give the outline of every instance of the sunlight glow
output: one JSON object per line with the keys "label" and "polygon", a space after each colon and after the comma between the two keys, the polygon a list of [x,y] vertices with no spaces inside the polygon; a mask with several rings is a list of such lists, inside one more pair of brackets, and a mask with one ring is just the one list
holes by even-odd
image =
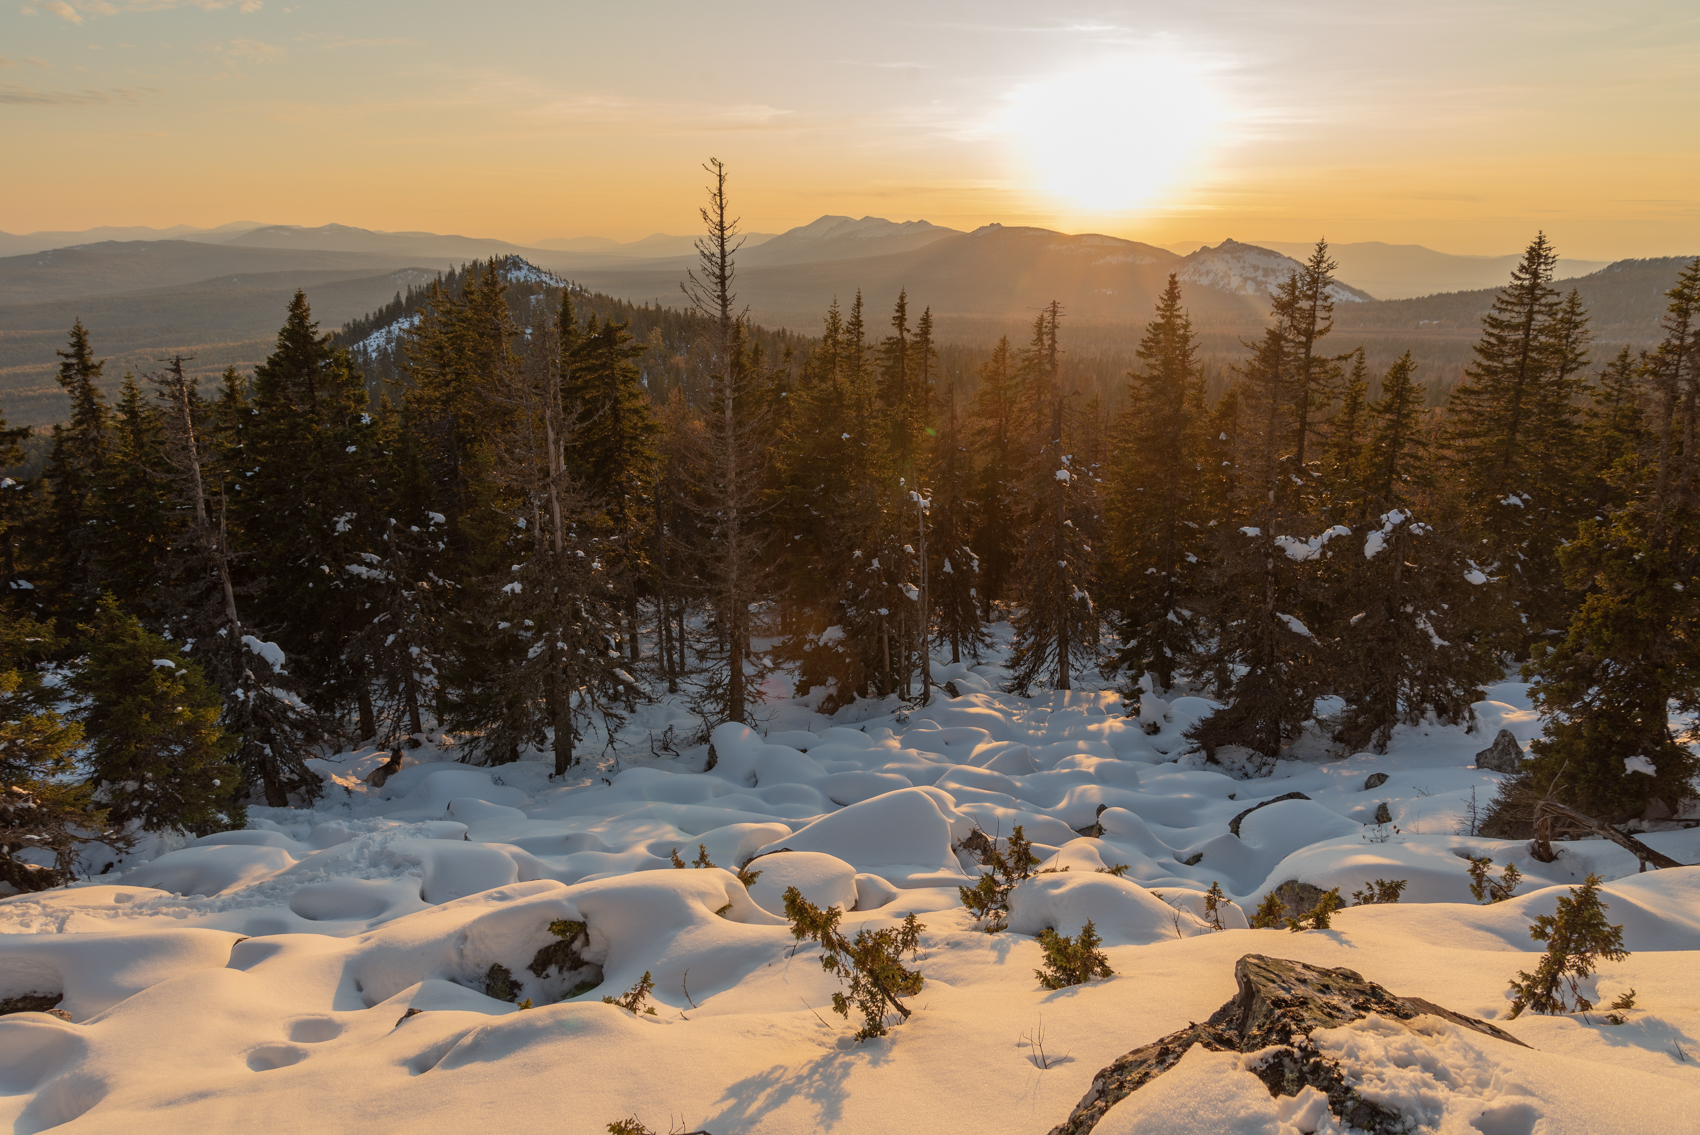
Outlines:
{"label": "sunlight glow", "polygon": [[1198,170],[1227,118],[1225,103],[1206,67],[1179,54],[1153,52],[1119,59],[1025,84],[1009,94],[1003,125],[1022,168],[1022,177],[1034,190],[1086,211],[1110,213],[1132,211],[1160,203]]}

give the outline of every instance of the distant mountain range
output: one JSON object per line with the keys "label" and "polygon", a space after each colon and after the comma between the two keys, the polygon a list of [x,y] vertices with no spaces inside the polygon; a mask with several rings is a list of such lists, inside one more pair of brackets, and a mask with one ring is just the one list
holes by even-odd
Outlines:
{"label": "distant mountain range", "polygon": [[[304,287],[326,330],[373,310],[407,286],[469,259],[508,255],[617,298],[680,305],[679,281],[694,261],[693,238],[660,234],[627,243],[581,238],[539,241],[536,245],[422,232],[390,233],[345,226],[234,225],[198,230],[116,230],[0,237],[0,251],[50,237],[70,240],[0,258],[0,399],[14,424],[56,421],[64,412],[52,355],[73,319],[83,318],[116,386],[126,368],[147,369],[169,350],[193,353],[199,370],[214,374],[225,365],[252,366],[269,350],[291,291]],[[967,233],[925,222],[826,216],[778,235],[751,234],[738,255],[738,299],[758,322],[813,334],[830,302],[846,308],[859,290],[876,335],[900,290],[907,290],[913,310],[931,308],[941,338],[984,344],[1004,332],[1020,340],[1041,306],[1056,298],[1081,350],[1129,354],[1169,275],[1177,275],[1207,351],[1230,358],[1267,316],[1270,296],[1310,246],[1233,241],[1172,249],[1111,236],[992,224]],[[1371,344],[1374,358],[1420,343],[1430,379],[1456,374],[1486,309],[1517,257],[1451,257],[1419,247],[1365,243],[1333,246],[1342,280],[1334,289],[1338,327]],[[1682,261],[1667,259],[1612,263],[1566,262],[1603,338],[1644,343],[1655,337],[1663,296]],[[1477,285],[1418,298],[1375,299],[1426,283]]]}

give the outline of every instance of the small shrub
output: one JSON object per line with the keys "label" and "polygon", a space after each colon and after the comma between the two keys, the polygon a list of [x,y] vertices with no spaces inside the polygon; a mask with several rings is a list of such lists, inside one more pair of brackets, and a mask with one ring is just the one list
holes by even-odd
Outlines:
{"label": "small shrub", "polygon": [[497,963],[490,966],[485,976],[484,991],[486,995],[494,999],[511,1003],[518,1002],[519,986],[509,968]]}
{"label": "small shrub", "polygon": [[1609,1007],[1612,1011],[1606,1015],[1606,1020],[1613,1025],[1623,1025],[1627,1019],[1622,1013],[1635,1009],[1636,991],[1632,988],[1626,993],[1621,995],[1613,1001]]}
{"label": "small shrub", "polygon": [[1312,909],[1297,917],[1287,917],[1284,922],[1290,931],[1297,932],[1313,929],[1324,930],[1331,928],[1331,914],[1344,905],[1337,887],[1322,894]]}
{"label": "small shrub", "polygon": [[1522,878],[1522,874],[1514,864],[1504,866],[1500,879],[1495,880],[1490,873],[1493,861],[1488,857],[1467,856],[1470,865],[1467,870],[1471,879],[1470,892],[1479,903],[1491,904],[1505,901],[1512,897]]}
{"label": "small shrub", "polygon": [[855,1035],[859,1041],[886,1035],[885,1015],[894,1011],[906,1020],[913,1012],[899,998],[918,994],[925,982],[921,974],[903,967],[901,954],[916,955],[923,927],[910,912],[899,927],[858,931],[854,939],[847,938],[837,929],[843,913],[837,906],[823,910],[806,900],[795,886],[784,891],[784,909],[796,941],[815,940],[822,947],[822,968],[849,985],[849,994],[833,993],[833,1010],[847,1019],[852,1005],[863,1015],[864,1023]]}
{"label": "small shrub", "polygon": [[577,920],[557,919],[549,924],[548,931],[558,940],[544,946],[538,950],[528,968],[538,978],[546,977],[551,967],[563,975],[586,965],[579,952],[578,941],[587,935],[587,923]]}
{"label": "small shrub", "polygon": [[684,860],[680,857],[678,848],[674,847],[670,853],[671,864],[674,869],[685,869],[687,865]]}
{"label": "small shrub", "polygon": [[[652,1129],[647,1127],[634,1115],[625,1120],[621,1120],[608,1124],[606,1130],[612,1135],[659,1135]],[[697,1131],[683,1132],[679,1126],[671,1129],[675,1135],[710,1135],[705,1131]]]}
{"label": "small shrub", "polygon": [[1285,919],[1285,905],[1272,890],[1262,900],[1250,920],[1251,927],[1255,929],[1271,929],[1283,926]]}
{"label": "small shrub", "polygon": [[646,971],[636,984],[619,998],[603,996],[604,1003],[615,1005],[636,1014],[656,1015],[656,1008],[645,1005],[654,984],[650,971]]}
{"label": "small shrub", "polygon": [[1400,902],[1402,894],[1408,885],[1408,880],[1389,881],[1377,878],[1370,883],[1362,890],[1354,891],[1352,895],[1353,905],[1359,906],[1396,903]]}
{"label": "small shrub", "polygon": [[1097,869],[1097,873],[1105,873],[1118,878],[1123,878],[1130,869],[1130,864],[1117,864],[1113,866],[1101,867]]}
{"label": "small shrub", "polygon": [[1017,884],[1031,876],[1038,860],[1024,834],[1023,826],[1016,824],[1007,842],[1007,849],[1001,851],[994,840],[986,839],[982,862],[989,868],[972,887],[959,887],[960,900],[984,926],[986,933],[1001,931],[1007,924],[1009,894]]}
{"label": "small shrub", "polygon": [[1114,976],[1106,954],[1096,948],[1102,944],[1093,921],[1089,919],[1076,937],[1061,936],[1052,928],[1044,929],[1037,938],[1045,956],[1044,967],[1034,972],[1044,988],[1054,990],[1087,983],[1095,977],[1106,978]]}
{"label": "small shrub", "polygon": [[1205,921],[1215,930],[1224,930],[1225,928],[1221,920],[1220,911],[1221,906],[1227,902],[1225,894],[1221,889],[1218,881],[1213,881],[1205,896]]}
{"label": "small shrub", "polygon": [[1606,905],[1598,899],[1599,875],[1589,874],[1580,888],[1572,888],[1568,896],[1559,899],[1554,916],[1538,916],[1530,928],[1531,939],[1549,943],[1534,974],[1520,971],[1509,985],[1514,997],[1509,1017],[1514,1019],[1526,1009],[1549,1015],[1588,1011],[1594,1004],[1580,993],[1580,984],[1594,973],[1600,958],[1619,961],[1629,955],[1623,946],[1622,925],[1608,925],[1605,916]]}
{"label": "small shrub", "polygon": [[[762,874],[761,870],[749,871],[745,865],[735,869],[735,873],[747,890]],[[712,862],[706,850],[706,845],[699,843],[699,852],[691,866],[701,869],[716,869],[718,865]],[[671,856],[674,868],[683,869],[685,864],[678,854],[678,849],[674,847]],[[728,904],[716,913],[723,913],[731,908],[731,904]]]}

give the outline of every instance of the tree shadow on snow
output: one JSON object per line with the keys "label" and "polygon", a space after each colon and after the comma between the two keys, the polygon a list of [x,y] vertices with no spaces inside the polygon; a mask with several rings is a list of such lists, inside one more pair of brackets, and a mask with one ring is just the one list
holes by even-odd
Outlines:
{"label": "tree shadow on snow", "polygon": [[880,1066],[887,1057],[886,1044],[876,1040],[850,1049],[828,1053],[801,1067],[777,1065],[727,1086],[722,1098],[729,1101],[722,1110],[704,1122],[704,1128],[738,1130],[778,1110],[794,1099],[802,1098],[815,1106],[817,1113],[815,1125],[818,1130],[830,1130],[841,1118],[850,1075],[858,1066]]}

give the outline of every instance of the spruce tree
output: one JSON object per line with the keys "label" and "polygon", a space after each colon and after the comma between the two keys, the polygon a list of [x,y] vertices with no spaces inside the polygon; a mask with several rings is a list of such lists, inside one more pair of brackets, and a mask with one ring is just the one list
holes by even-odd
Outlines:
{"label": "spruce tree", "polygon": [[1076,465],[1066,433],[1065,398],[1060,379],[1059,304],[1053,300],[1041,317],[1038,357],[1048,372],[1048,421],[1032,446],[1035,456],[1026,493],[1030,504],[1024,543],[1016,566],[1017,592],[1021,605],[1014,618],[1014,647],[1010,663],[1011,689],[1024,695],[1043,678],[1055,689],[1070,690],[1075,669],[1098,659],[1099,617],[1091,591],[1095,572],[1094,552],[1080,523],[1089,508],[1093,487],[1083,463]]}
{"label": "spruce tree", "polygon": [[1333,727],[1334,738],[1350,752],[1368,748],[1384,753],[1396,724],[1418,725],[1428,713],[1448,723],[1474,721],[1471,705],[1481,694],[1479,687],[1498,673],[1494,657],[1475,641],[1476,608],[1494,597],[1480,593],[1487,581],[1463,557],[1460,540],[1437,526],[1429,512],[1434,498],[1423,407],[1426,392],[1415,380],[1415,363],[1407,351],[1381,379],[1381,397],[1368,405],[1368,436],[1356,472],[1365,508],[1360,555],[1343,555],[1334,561],[1330,603],[1334,615],[1323,627],[1338,641],[1332,689],[1348,703]]}
{"label": "spruce tree", "polygon": [[[164,370],[147,376],[159,399],[174,504],[183,519],[172,574],[176,582],[168,601],[166,622],[175,641],[194,641],[191,656],[226,700],[220,724],[238,741],[236,756],[246,792],[259,792],[268,806],[287,807],[293,798],[310,802],[322,794],[322,781],[305,762],[326,734],[326,723],[289,689],[294,683],[284,667],[286,655],[274,644],[250,633],[239,616],[223,487],[210,477],[204,435],[207,412],[181,355],[173,355]],[[220,495],[209,499],[209,486]]]}
{"label": "spruce tree", "polygon": [[[26,485],[0,476],[0,568],[4,573],[3,584],[7,591],[14,590],[18,582],[17,571],[16,545],[19,531],[27,511]],[[24,453],[22,442],[30,433],[28,427],[11,427],[0,411],[0,468],[13,468],[23,461]]]}
{"label": "spruce tree", "polygon": [[84,703],[80,713],[93,783],[112,823],[197,835],[243,826],[245,818],[238,796],[241,773],[230,759],[238,743],[219,726],[221,699],[195,664],[174,645],[146,629],[109,594],[100,599],[93,624],[86,628],[89,650],[70,683]]}
{"label": "spruce tree", "polygon": [[44,662],[60,646],[51,627],[0,607],[0,881],[19,892],[36,892],[70,880],[84,846],[97,840],[122,851],[130,842],[121,830],[111,826],[103,809],[93,800],[93,788],[79,780],[77,754],[83,735],[81,726],[65,720],[56,707],[64,693],[42,681]]}
{"label": "spruce tree", "polygon": [[56,378],[69,398],[69,419],[53,428],[53,444],[41,478],[48,493],[37,538],[52,603],[67,614],[81,611],[98,584],[96,559],[103,535],[97,530],[92,499],[109,462],[111,412],[100,386],[105,360],[95,360],[88,335],[79,318],[69,333],[68,349],[55,351],[61,361]]}
{"label": "spruce tree", "polygon": [[133,376],[126,374],[117,405],[111,436],[111,461],[97,485],[92,507],[102,536],[96,555],[97,573],[104,587],[125,607],[157,618],[164,613],[172,546],[180,532],[179,518],[174,515],[168,478],[163,426],[159,407],[147,398]]}
{"label": "spruce tree", "polygon": [[304,293],[296,290],[272,354],[255,369],[252,406],[245,428],[230,512],[248,547],[243,569],[258,585],[253,620],[276,636],[323,709],[358,702],[361,712],[357,730],[362,740],[372,733],[364,660],[348,656],[347,641],[353,627],[356,599],[346,566],[369,549],[380,520],[374,509],[377,440],[364,379],[329,336],[319,334]]}
{"label": "spruce tree", "polygon": [[1019,358],[1005,335],[994,345],[990,358],[977,369],[980,383],[974,406],[973,438],[979,466],[979,520],[972,543],[980,554],[983,584],[979,589],[984,619],[993,620],[996,604],[1008,597],[1019,546],[1018,495],[1027,476],[1029,460],[1025,445],[1030,432],[1029,405],[1022,395],[1023,385]]}
{"label": "spruce tree", "polygon": [[645,349],[634,344],[627,324],[591,315],[582,328],[575,326],[570,289],[564,289],[557,325],[561,343],[562,404],[575,409],[579,424],[567,456],[568,470],[592,504],[597,538],[607,546],[609,575],[620,585],[619,605],[628,622],[628,656],[633,664],[640,660],[636,631],[638,597],[649,581],[648,542],[658,426],[634,362]]}
{"label": "spruce tree", "polygon": [[1254,754],[1248,771],[1268,776],[1285,744],[1310,717],[1330,665],[1328,648],[1315,627],[1327,605],[1318,601],[1318,580],[1333,551],[1329,542],[1349,530],[1336,525],[1323,529],[1297,457],[1304,432],[1298,411],[1310,404],[1304,383],[1314,382],[1322,360],[1317,347],[1331,328],[1326,322],[1330,263],[1321,247],[1309,264],[1293,273],[1275,296],[1271,324],[1242,368],[1238,384],[1245,420],[1235,440],[1239,451],[1232,461],[1227,513],[1214,532],[1208,608],[1216,633],[1211,649],[1199,659],[1198,669],[1213,673],[1219,688],[1231,674],[1230,704],[1192,727],[1187,737],[1213,759],[1224,746],[1240,746]]}
{"label": "spruce tree", "polygon": [[1586,318],[1574,296],[1563,303],[1550,283],[1557,257],[1544,235],[1539,233],[1485,316],[1474,359],[1449,399],[1451,476],[1478,552],[1474,557],[1503,581],[1517,622],[1505,630],[1505,645],[1517,650],[1563,626],[1568,605],[1555,552],[1576,523],[1574,472],[1577,456],[1573,435],[1577,378],[1586,356]]}
{"label": "spruce tree", "polygon": [[979,558],[970,545],[977,507],[973,481],[973,462],[958,413],[955,381],[946,383],[943,412],[934,448],[931,507],[933,559],[938,565],[930,570],[929,601],[933,617],[935,641],[950,646],[952,664],[961,662],[965,655],[977,659],[990,642],[983,625],[977,591],[980,584]]}
{"label": "spruce tree", "polygon": [[1117,424],[1115,452],[1108,476],[1109,561],[1122,646],[1117,662],[1137,677],[1151,672],[1162,690],[1173,686],[1178,665],[1197,647],[1201,633],[1196,601],[1200,557],[1205,545],[1202,450],[1205,409],[1203,382],[1191,320],[1182,306],[1178,278],[1171,275],[1137,351],[1142,367],[1129,374],[1129,406]]}
{"label": "spruce tree", "polygon": [[1627,503],[1603,519],[1586,519],[1559,554],[1569,585],[1583,595],[1563,638],[1550,648],[1538,647],[1524,673],[1533,679],[1531,695],[1547,721],[1542,737],[1532,743],[1530,767],[1497,802],[1489,827],[1495,834],[1523,829],[1535,798],[1548,794],[1580,811],[1615,823],[1638,817],[1665,818],[1691,796],[1700,764],[1686,741],[1697,739],[1692,727],[1680,738],[1672,728],[1672,712],[1690,714],[1700,707],[1700,654],[1691,631],[1700,615],[1695,596],[1700,595],[1700,511],[1692,491],[1697,392],[1700,388],[1700,259],[1689,265],[1669,292],[1663,339],[1642,373],[1653,407],[1651,458],[1639,472],[1622,465]]}

